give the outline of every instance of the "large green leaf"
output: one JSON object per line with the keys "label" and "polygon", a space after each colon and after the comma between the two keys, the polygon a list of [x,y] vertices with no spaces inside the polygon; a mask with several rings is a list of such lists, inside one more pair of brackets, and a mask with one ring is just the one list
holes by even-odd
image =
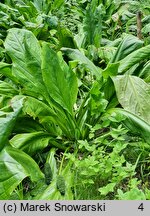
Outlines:
{"label": "large green leaf", "polygon": [[[42,52],[42,67],[43,79],[45,84],[47,88],[47,90],[52,99],[54,100],[65,109],[72,115],[73,107],[74,103],[75,102],[71,99],[75,97],[70,94],[73,93],[73,92],[70,93],[71,83],[77,82],[77,80],[72,71],[70,70],[64,70],[61,68],[57,54],[51,49],[47,43],[43,43]],[[76,92],[75,90],[75,94],[76,96]]]}
{"label": "large green leaf", "polygon": [[7,52],[11,58],[13,63],[12,64],[12,73],[23,87],[26,94],[31,94],[29,95],[37,96],[41,98],[45,97],[47,100],[47,92],[44,85],[42,80],[41,65],[41,50],[38,41],[31,31],[30,33],[30,31],[23,29],[18,29],[12,28],[14,29],[10,29],[8,35],[4,44]]}
{"label": "large green leaf", "polygon": [[143,138],[146,142],[150,144],[150,124],[149,124],[139,117],[140,116],[135,115],[132,113],[126,110],[121,109],[117,108],[116,109],[112,109],[111,113],[112,112],[113,114],[113,112],[120,115],[124,116],[126,118],[123,121],[123,122],[128,129],[134,133],[138,135],[140,134],[141,138],[142,136]]}
{"label": "large green leaf", "polygon": [[76,60],[86,65],[86,66],[90,71],[92,74],[96,76],[98,80],[101,78],[102,74],[101,75],[102,71],[102,70],[94,65],[92,61],[91,61],[83,54],[78,50],[76,49],[66,48],[62,48],[61,50],[72,59],[75,60]]}
{"label": "large green leaf", "polygon": [[0,153],[0,168],[1,172],[0,179],[0,198],[1,200],[5,200],[9,198],[11,194],[16,188],[23,179],[27,177],[30,177],[31,181],[36,182],[45,177],[34,160],[29,156],[25,153],[20,150],[10,147],[5,147]]}
{"label": "large green leaf", "polygon": [[120,61],[120,65],[118,71],[118,73],[123,73],[125,72],[133,66],[143,60],[148,59],[149,59],[150,53],[150,45],[148,45],[146,46],[141,48],[133,52]]}
{"label": "large green leaf", "polygon": [[[26,74],[30,79],[33,76],[39,80],[41,79],[41,70],[40,72],[41,59],[40,46],[35,36],[30,31],[23,29],[16,29],[14,28],[9,30],[8,35],[4,44],[7,52],[10,56],[13,62],[18,65],[19,63],[27,69]],[[35,69],[37,70],[35,74]]]}
{"label": "large green leaf", "polygon": [[107,69],[104,69],[102,73],[103,77],[107,79],[108,77],[117,75],[118,72],[119,62],[115,63],[109,63],[106,68]]}
{"label": "large green leaf", "polygon": [[[56,114],[48,105],[41,101],[33,97],[27,96],[26,96],[24,104],[23,111],[27,114],[33,117],[34,119],[38,117],[40,121],[40,123],[43,123],[44,122],[43,118],[46,117],[47,117],[47,121],[50,116],[52,120],[54,116],[55,118],[56,116]],[[21,97],[23,96],[19,96],[17,97]]]}
{"label": "large green leaf", "polygon": [[127,75],[119,75],[121,76],[112,77],[115,87],[118,99],[123,108],[128,111],[138,116],[142,119],[149,124],[150,124],[150,86],[145,82],[141,79],[135,76]]}
{"label": "large green leaf", "polygon": [[132,35],[127,35],[120,44],[114,55],[111,60],[112,63],[119,61],[127,56],[134,51],[142,47],[143,43],[144,42],[140,40],[136,37]]}
{"label": "large green leaf", "polygon": [[67,76],[67,80],[70,91],[71,98],[70,99],[72,104],[75,104],[77,99],[78,89],[78,85],[77,78],[75,74],[76,73],[73,73],[67,64],[64,60],[61,52],[58,52],[58,58],[61,69],[66,72]]}
{"label": "large green leaf", "polygon": [[30,133],[34,132],[43,131],[45,130],[43,126],[39,123],[37,119],[35,120],[29,116],[27,117],[23,116],[19,116],[16,121],[13,131],[13,132],[17,134],[23,133],[27,133],[31,132]]}
{"label": "large green leaf", "polygon": [[47,133],[41,131],[41,132],[26,133],[22,134],[18,134],[13,137],[10,141],[10,144],[15,148],[21,149],[23,151],[30,155],[33,155],[47,147],[51,138],[51,136]]}
{"label": "large green leaf", "polygon": [[[51,136],[60,136],[62,133],[63,132],[68,138],[73,137],[74,139],[74,128],[71,128],[75,126],[71,124],[73,123],[71,116],[68,120],[65,111],[62,109],[58,110],[54,110],[48,106],[48,105],[41,101],[37,99],[32,97],[26,96],[26,98],[24,102],[23,111],[26,114],[30,116],[34,119],[38,120],[39,122],[44,128]],[[23,96],[18,96],[18,98],[22,97]]]}
{"label": "large green leaf", "polygon": [[7,77],[16,83],[17,83],[17,77],[16,79],[14,75],[13,77],[12,70],[12,65],[2,62],[0,62],[0,73],[5,76]]}
{"label": "large green leaf", "polygon": [[67,134],[69,134],[67,121],[63,113],[63,112],[58,114],[51,109],[48,105],[37,99],[32,97],[26,97],[23,108],[24,113],[29,115],[35,119],[37,118],[42,125],[43,125],[47,132],[48,132],[52,135],[58,136],[59,134],[60,136],[60,129],[57,127],[59,126],[64,133]]}
{"label": "large green leaf", "polygon": [[4,95],[10,97],[10,98],[18,94],[20,92],[12,85],[10,84],[12,83],[8,83],[4,81],[2,81],[0,79],[0,95]]}
{"label": "large green leaf", "polygon": [[150,61],[146,63],[143,67],[139,75],[139,77],[143,79],[147,82],[150,83]]}
{"label": "large green leaf", "polygon": [[17,100],[12,104],[11,105],[10,110],[8,109],[7,113],[6,110],[2,109],[0,111],[0,150],[2,150],[5,145],[6,143],[7,145],[9,135],[11,134],[13,128],[16,121],[16,119],[18,116],[22,108],[23,104],[23,97],[21,100]]}

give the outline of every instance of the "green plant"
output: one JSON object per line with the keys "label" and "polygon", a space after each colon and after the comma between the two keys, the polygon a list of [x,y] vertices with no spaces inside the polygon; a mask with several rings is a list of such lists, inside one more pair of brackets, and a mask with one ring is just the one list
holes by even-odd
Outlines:
{"label": "green plant", "polygon": [[[43,0],[23,1],[19,0],[15,1],[7,0],[4,4],[0,3],[1,10],[0,14],[1,20],[0,61],[0,167],[1,171],[0,182],[0,199],[140,199],[149,199],[149,152],[150,136],[149,107],[150,103],[149,90],[149,44],[147,38],[143,41],[135,37],[136,31],[136,15],[131,5],[136,1],[93,1],[64,0],[54,1]],[[146,32],[148,16],[144,11],[143,23],[146,27],[142,30]]]}
{"label": "green plant", "polygon": [[97,137],[98,133],[102,134],[102,125],[97,124],[95,127],[91,128],[91,132],[90,134],[91,140],[87,142],[87,140],[79,140],[79,146],[78,151],[74,154],[69,153],[65,154],[67,159],[72,160],[73,164],[73,170],[75,170],[74,183],[75,199],[91,199],[91,193],[92,195],[92,199],[125,199],[130,197],[122,197],[120,191],[124,191],[126,195],[129,193],[129,188],[131,189],[130,196],[134,198],[134,199],[138,199],[141,192],[142,200],[145,196],[143,192],[137,189],[137,195],[133,190],[136,184],[136,187],[142,187],[144,192],[144,185],[141,185],[141,181],[137,180],[136,176],[138,172],[138,164],[140,159],[139,155],[135,156],[134,161],[130,162],[128,156],[127,158],[128,153],[126,152],[132,143],[132,142],[128,133],[121,125],[116,129],[111,126],[112,124],[110,120],[110,128],[107,127],[107,131],[101,135]]}

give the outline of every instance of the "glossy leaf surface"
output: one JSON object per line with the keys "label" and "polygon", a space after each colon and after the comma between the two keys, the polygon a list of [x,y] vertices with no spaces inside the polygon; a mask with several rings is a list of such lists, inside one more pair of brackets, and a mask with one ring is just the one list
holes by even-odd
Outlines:
{"label": "glossy leaf surface", "polygon": [[38,166],[34,160],[31,157],[20,150],[10,147],[6,147],[0,153],[0,169],[2,174],[3,172],[3,175],[0,175],[0,199],[8,199],[10,195],[23,179],[27,177],[30,177],[31,181],[35,182],[38,181],[44,177]]}

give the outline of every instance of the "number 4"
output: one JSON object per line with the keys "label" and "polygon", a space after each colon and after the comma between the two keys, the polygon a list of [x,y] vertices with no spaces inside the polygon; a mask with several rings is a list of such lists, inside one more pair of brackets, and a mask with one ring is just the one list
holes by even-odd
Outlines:
{"label": "number 4", "polygon": [[143,203],[141,203],[138,208],[139,210],[143,211],[144,209]]}

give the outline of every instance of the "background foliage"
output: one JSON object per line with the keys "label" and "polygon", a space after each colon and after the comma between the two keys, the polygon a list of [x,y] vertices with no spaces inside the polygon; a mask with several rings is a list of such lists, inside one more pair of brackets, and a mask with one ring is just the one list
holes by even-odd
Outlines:
{"label": "background foliage", "polygon": [[0,200],[19,199],[43,199],[47,200],[80,199],[102,199],[139,200],[150,199],[150,187],[149,183],[150,173],[150,110],[150,39],[149,35],[150,7],[149,1],[134,1],[70,0],[35,0],[29,1],[15,0],[5,0],[0,2],[0,171]]}

